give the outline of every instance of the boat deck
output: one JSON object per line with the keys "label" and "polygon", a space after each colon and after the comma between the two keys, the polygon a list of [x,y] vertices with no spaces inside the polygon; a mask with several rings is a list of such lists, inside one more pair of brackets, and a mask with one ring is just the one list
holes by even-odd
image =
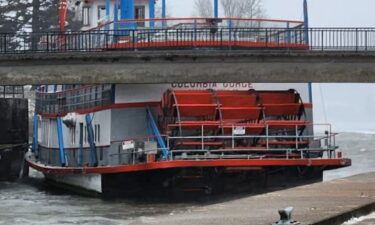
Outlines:
{"label": "boat deck", "polygon": [[26,160],[31,167],[46,174],[106,174],[121,173],[156,170],[165,169],[181,168],[204,167],[257,167],[280,166],[312,166],[323,167],[326,169],[331,169],[349,166],[351,165],[351,160],[343,158],[341,159],[226,159],[214,160],[210,159],[202,160],[171,160],[132,164],[125,165],[109,166],[87,167],[69,167],[49,166],[37,162],[30,157],[26,157]]}

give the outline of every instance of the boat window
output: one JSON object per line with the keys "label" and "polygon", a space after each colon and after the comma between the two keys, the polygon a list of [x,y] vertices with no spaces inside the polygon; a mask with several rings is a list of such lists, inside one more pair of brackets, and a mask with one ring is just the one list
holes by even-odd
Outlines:
{"label": "boat window", "polygon": [[97,142],[97,124],[95,124],[94,127],[94,142]]}
{"label": "boat window", "polygon": [[85,125],[84,127],[84,142],[86,145],[87,141],[87,130]]}
{"label": "boat window", "polygon": [[76,144],[75,143],[75,133],[74,129],[75,129],[73,126],[71,129],[70,127],[71,141],[72,145]]}
{"label": "boat window", "polygon": [[100,143],[100,124],[98,124],[98,143]]}
{"label": "boat window", "polygon": [[82,146],[84,141],[83,136],[83,131],[84,133],[83,127],[83,123],[80,123],[80,132],[79,130],[80,134],[79,132],[80,137],[79,135],[80,140],[79,138],[80,144],[79,142],[81,148]]}

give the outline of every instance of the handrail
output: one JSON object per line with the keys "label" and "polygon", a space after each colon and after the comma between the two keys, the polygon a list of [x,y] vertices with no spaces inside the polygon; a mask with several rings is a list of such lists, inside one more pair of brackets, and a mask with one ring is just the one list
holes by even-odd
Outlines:
{"label": "handrail", "polygon": [[[234,135],[234,132],[230,135],[204,135],[204,129],[205,125],[201,125],[201,130],[200,135],[190,136],[168,136],[167,139],[168,146],[170,146],[170,142],[173,140],[182,140],[186,139],[201,140],[200,149],[195,149],[189,151],[191,152],[216,152],[213,150],[209,150],[205,148],[205,140],[209,139],[222,140],[230,140],[232,144],[232,148],[227,148],[227,150],[239,150],[234,146],[235,140],[240,139],[248,139],[252,138],[265,139],[266,141],[266,148],[262,148],[261,151],[285,151],[287,160],[289,157],[289,151],[300,151],[300,156],[302,160],[304,157],[304,153],[307,152],[319,150],[320,151],[334,152],[337,150],[338,146],[335,145],[335,136],[338,134],[330,132],[331,126],[330,124],[317,124],[309,123],[311,124],[299,125],[295,125],[296,133],[295,135],[269,135],[269,129],[267,124],[266,127],[266,135]],[[329,128],[325,135],[299,135],[298,132],[301,126],[305,127],[310,126],[325,126]],[[288,139],[295,140],[295,148],[288,148],[284,149],[279,147],[277,148],[271,148],[269,145],[270,143],[269,139],[275,139],[273,138],[282,139]],[[298,143],[300,139],[326,140],[327,140],[326,146],[315,148],[316,147],[311,148],[310,146],[300,148]],[[173,153],[176,152],[182,153],[183,152],[189,152],[188,150],[179,151],[182,149],[174,150],[170,150],[173,159]],[[332,158],[332,153],[327,154],[329,158]],[[251,150],[255,150],[243,147],[243,149]],[[232,125],[232,129],[234,129],[234,125]],[[333,142],[334,145],[332,145],[332,138]]]}
{"label": "handrail", "polygon": [[[191,49],[200,50],[201,47],[205,49],[208,48],[226,50],[244,49],[253,50],[301,51],[316,51],[330,52],[334,51],[361,52],[375,52],[375,28],[297,28],[257,27],[220,27],[213,29],[209,27],[197,27],[195,28],[175,28],[127,29],[79,32],[62,32],[30,33],[0,34],[0,54],[50,53],[71,52],[90,52],[118,50],[134,51],[138,50],[175,49]],[[308,31],[309,41],[308,45],[304,39]],[[34,40],[39,40],[36,45]]]}

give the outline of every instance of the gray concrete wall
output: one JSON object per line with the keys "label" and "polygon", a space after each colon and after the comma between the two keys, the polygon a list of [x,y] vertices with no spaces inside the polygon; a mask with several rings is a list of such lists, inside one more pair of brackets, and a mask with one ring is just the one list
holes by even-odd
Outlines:
{"label": "gray concrete wall", "polygon": [[0,85],[42,84],[67,84],[98,83],[161,83],[184,82],[316,82],[375,82],[375,52],[306,52],[276,52],[232,51],[177,51],[102,52],[80,53],[0,55]]}

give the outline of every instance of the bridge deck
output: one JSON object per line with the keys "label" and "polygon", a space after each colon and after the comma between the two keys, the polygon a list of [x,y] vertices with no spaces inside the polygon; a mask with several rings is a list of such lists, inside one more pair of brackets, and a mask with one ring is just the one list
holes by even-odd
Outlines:
{"label": "bridge deck", "polygon": [[311,51],[253,51],[239,50],[235,51],[215,50],[196,51],[192,50],[171,50],[167,51],[145,51],[129,52],[125,51],[103,52],[93,52],[49,53],[10,54],[0,55],[0,69],[1,85],[44,84],[61,84],[72,83],[77,84],[100,83],[163,83],[186,82],[375,82],[375,52],[349,52],[333,51],[329,52]]}

